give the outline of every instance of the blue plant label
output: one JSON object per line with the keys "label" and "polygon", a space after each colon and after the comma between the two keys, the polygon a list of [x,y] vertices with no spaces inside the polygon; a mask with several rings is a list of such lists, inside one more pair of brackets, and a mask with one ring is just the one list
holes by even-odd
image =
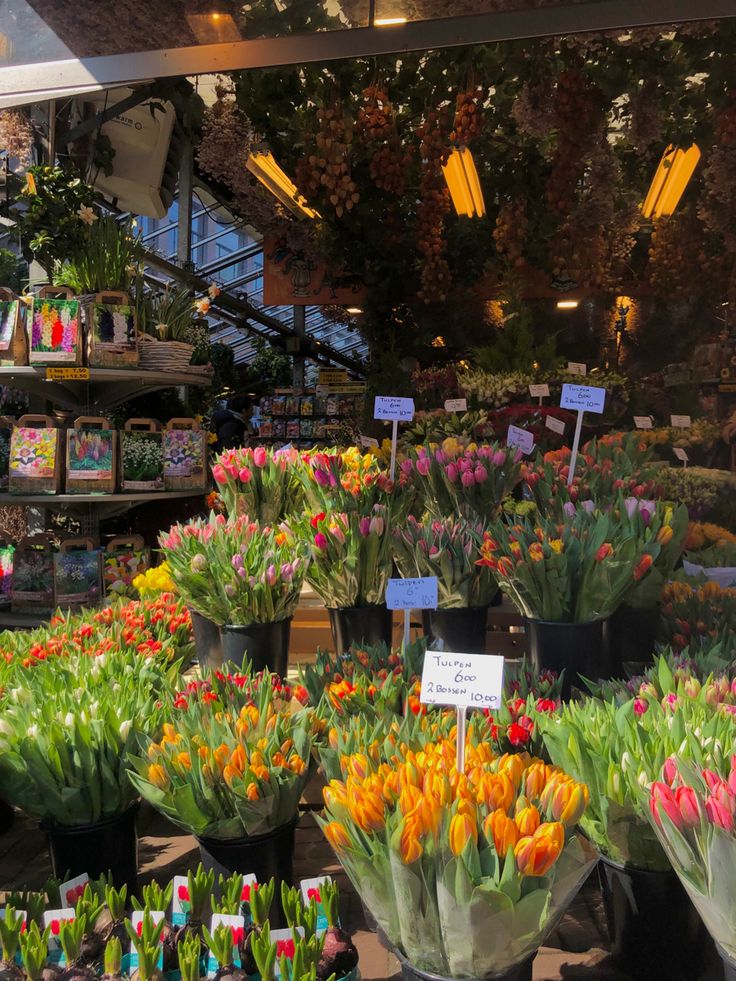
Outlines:
{"label": "blue plant label", "polygon": [[387,584],[386,597],[386,603],[389,610],[436,609],[438,604],[438,581],[436,576],[411,579],[389,579]]}
{"label": "blue plant label", "polygon": [[408,422],[413,419],[415,409],[413,398],[386,396],[376,396],[374,404],[374,419],[380,419],[393,421]]}
{"label": "blue plant label", "polygon": [[575,411],[591,412],[600,414],[604,411],[606,392],[604,388],[580,385],[564,384],[562,390],[561,407]]}

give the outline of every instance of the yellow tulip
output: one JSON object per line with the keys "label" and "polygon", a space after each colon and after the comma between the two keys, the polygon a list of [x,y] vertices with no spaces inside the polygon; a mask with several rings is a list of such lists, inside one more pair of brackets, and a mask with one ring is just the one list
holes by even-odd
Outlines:
{"label": "yellow tulip", "polygon": [[451,820],[449,830],[449,842],[451,850],[456,857],[461,855],[468,842],[472,840],[474,844],[477,844],[477,827],[475,819],[465,813],[456,813]]}
{"label": "yellow tulip", "polygon": [[399,852],[401,859],[404,864],[409,865],[418,860],[421,856],[423,852],[423,847],[419,839],[418,830],[413,821],[405,821],[399,840]]}
{"label": "yellow tulip", "polygon": [[341,823],[333,821],[327,824],[324,828],[324,833],[328,841],[335,850],[338,851],[350,848],[350,839],[345,828]]}
{"label": "yellow tulip", "polygon": [[504,858],[510,848],[515,846],[519,838],[519,832],[515,821],[506,814],[505,810],[499,808],[488,815],[484,823],[484,831],[489,840],[493,840],[496,851],[500,858]]}
{"label": "yellow tulip", "polygon": [[533,805],[528,805],[519,809],[516,812],[514,820],[521,836],[528,836],[533,834],[540,825],[541,819],[538,809]]}
{"label": "yellow tulip", "polygon": [[520,838],[514,850],[518,870],[524,875],[537,876],[545,875],[556,861],[564,846],[564,827],[558,823],[545,823],[540,825],[533,835]]}
{"label": "yellow tulip", "polygon": [[148,768],[148,780],[155,786],[160,789],[166,789],[169,784],[169,778],[167,772],[163,766],[159,764],[150,764]]}

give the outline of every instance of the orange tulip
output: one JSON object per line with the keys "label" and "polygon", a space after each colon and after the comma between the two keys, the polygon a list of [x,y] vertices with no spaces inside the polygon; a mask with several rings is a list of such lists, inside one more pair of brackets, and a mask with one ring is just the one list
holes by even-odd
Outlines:
{"label": "orange tulip", "polygon": [[344,826],[338,822],[333,821],[327,824],[324,828],[324,833],[328,841],[334,849],[338,852],[343,849],[348,849],[350,846],[350,839]]}
{"label": "orange tulip", "polygon": [[412,811],[417,807],[418,803],[423,797],[422,791],[411,785],[405,785],[401,791],[398,801],[399,808],[404,816],[408,815]]}
{"label": "orange tulip", "polygon": [[531,764],[526,771],[524,784],[526,796],[531,799],[539,798],[549,777],[549,767],[540,760]]}
{"label": "orange tulip", "polygon": [[182,767],[187,770],[190,770],[192,765],[190,755],[188,752],[180,752],[176,757],[176,762]]}
{"label": "orange tulip", "polygon": [[488,838],[493,840],[498,856],[504,858],[510,848],[515,846],[519,838],[519,832],[514,820],[507,815],[504,809],[498,808],[487,816],[484,825],[484,832]]}
{"label": "orange tulip", "polygon": [[243,773],[247,764],[247,759],[244,747],[240,744],[238,744],[231,754],[230,763],[239,773]]}
{"label": "orange tulip", "polygon": [[558,823],[543,823],[537,829],[532,836],[527,836],[520,839],[515,847],[514,852],[518,869],[523,875],[538,876],[545,875],[556,861],[564,846],[564,830],[562,825]]}
{"label": "orange tulip", "polygon": [[409,865],[417,861],[421,856],[423,852],[423,847],[420,841],[417,826],[413,821],[405,821],[401,833],[399,841],[399,852],[401,859],[404,864]]}
{"label": "orange tulip", "polygon": [[431,834],[436,837],[440,825],[442,814],[442,809],[437,801],[424,795],[418,802],[412,816],[423,834]]}
{"label": "orange tulip", "polygon": [[534,805],[526,804],[528,805],[517,809],[514,820],[521,836],[533,835],[539,826],[541,819],[538,809]]}
{"label": "orange tulip", "polygon": [[162,765],[158,764],[150,764],[148,768],[148,780],[153,784],[160,789],[166,789],[169,784],[169,780],[168,773]]}
{"label": "orange tulip", "polygon": [[239,780],[241,776],[240,772],[236,768],[229,764],[224,767],[222,775],[225,782],[231,790],[233,787],[233,783]]}
{"label": "orange tulip", "polygon": [[479,803],[483,803],[490,812],[501,807],[507,813],[514,798],[514,788],[507,773],[484,773],[480,778],[478,785],[477,795]]}
{"label": "orange tulip", "polygon": [[224,743],[223,743],[215,749],[213,753],[214,760],[221,773],[229,759],[230,755],[229,747]]}
{"label": "orange tulip", "polygon": [[579,821],[585,810],[589,800],[589,794],[587,786],[573,781],[567,781],[558,785],[552,797],[551,804],[551,813],[555,820],[561,822],[567,827],[574,825]]}
{"label": "orange tulip", "polygon": [[324,802],[327,807],[338,806],[346,806],[347,802],[346,789],[345,784],[338,780],[333,779],[323,790],[323,796]]}
{"label": "orange tulip", "polygon": [[258,786],[257,782],[251,782],[248,786],[246,790],[246,799],[253,801],[260,799],[262,795]]}
{"label": "orange tulip", "polygon": [[384,827],[384,801],[376,795],[367,793],[360,788],[354,787],[349,789],[347,806],[351,817],[363,831],[378,831]]}
{"label": "orange tulip", "polygon": [[170,744],[174,745],[181,741],[181,735],[177,733],[174,726],[170,723],[163,723],[163,732],[164,734],[161,740],[162,745],[166,744]]}
{"label": "orange tulip", "polygon": [[472,840],[474,844],[477,844],[477,827],[475,819],[469,815],[464,813],[456,813],[451,820],[449,830],[449,842],[451,850],[456,857],[461,855],[468,842]]}

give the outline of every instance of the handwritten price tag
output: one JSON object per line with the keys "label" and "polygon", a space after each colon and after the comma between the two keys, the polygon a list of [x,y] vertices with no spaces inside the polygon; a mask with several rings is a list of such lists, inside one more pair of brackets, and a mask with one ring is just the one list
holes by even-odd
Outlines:
{"label": "handwritten price tag", "polygon": [[689,461],[689,457],[685,449],[681,447],[673,447],[673,452],[676,458],[682,462],[686,465]]}
{"label": "handwritten price tag", "polygon": [[545,427],[562,436],[565,432],[566,426],[564,422],[551,415],[548,415],[545,420]]}
{"label": "handwritten price tag", "polygon": [[651,430],[653,426],[652,420],[650,416],[633,416],[635,426],[637,429],[646,430]]}
{"label": "handwritten price tag", "polygon": [[412,579],[389,579],[386,592],[386,604],[390,610],[435,609],[438,604],[438,582],[436,576]]}
{"label": "handwritten price tag", "polygon": [[671,417],[671,426],[674,428],[690,428],[691,424],[691,417],[688,415],[673,415]]}
{"label": "handwritten price tag", "polygon": [[568,362],[567,367],[567,373],[574,374],[583,376],[587,376],[587,365],[584,363]]}
{"label": "handwritten price tag", "polygon": [[504,658],[500,656],[478,655],[429,651],[425,655],[420,698],[422,703],[452,706],[462,708],[470,707],[496,709],[500,707],[502,696]]}
{"label": "handwritten price tag", "polygon": [[531,397],[536,398],[540,398],[549,397],[550,394],[549,385],[545,383],[546,384],[534,384],[529,386],[529,392]]}
{"label": "handwritten price tag", "polygon": [[588,386],[565,384],[562,391],[561,407],[572,410],[592,412],[600,414],[604,412],[606,389]]}
{"label": "handwritten price tag", "polygon": [[411,421],[414,415],[414,402],[412,398],[381,396],[376,396],[374,404],[374,418],[377,419],[401,421],[405,422]]}
{"label": "handwritten price tag", "polygon": [[531,453],[534,448],[535,443],[533,434],[522,428],[513,425],[509,425],[507,435],[507,445],[511,447],[518,447],[524,455]]}
{"label": "handwritten price tag", "polygon": [[449,399],[444,402],[445,411],[450,412],[463,412],[467,411],[467,400],[463,398],[459,398],[457,399]]}

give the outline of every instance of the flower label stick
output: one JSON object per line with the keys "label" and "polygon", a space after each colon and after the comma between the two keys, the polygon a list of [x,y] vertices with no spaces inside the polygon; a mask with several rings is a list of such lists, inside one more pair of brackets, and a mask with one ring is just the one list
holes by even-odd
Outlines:
{"label": "flower label stick", "polygon": [[545,383],[543,384],[533,384],[529,386],[529,393],[532,398],[538,398],[540,407],[543,403],[543,399],[550,396],[549,384]]}
{"label": "flower label stick", "polygon": [[387,420],[392,421],[392,436],[390,474],[390,478],[393,482],[395,472],[398,426],[398,421],[410,422],[414,415],[414,402],[412,398],[385,396],[376,396],[374,404],[374,419]]}
{"label": "flower label stick", "polygon": [[467,412],[467,400],[464,398],[458,398],[456,399],[449,399],[444,402],[444,410],[449,413],[458,412]]}
{"label": "flower label stick", "polygon": [[562,390],[561,407],[572,410],[578,413],[571,452],[567,486],[571,486],[573,482],[582,428],[583,416],[585,411],[602,414],[604,410],[606,393],[606,389],[588,386],[565,384]]}
{"label": "flower label stick", "polygon": [[438,604],[438,581],[436,576],[412,579],[389,579],[387,584],[386,597],[386,603],[389,610],[404,610],[404,632],[403,641],[405,649],[410,642],[410,610],[415,609],[436,609]]}

